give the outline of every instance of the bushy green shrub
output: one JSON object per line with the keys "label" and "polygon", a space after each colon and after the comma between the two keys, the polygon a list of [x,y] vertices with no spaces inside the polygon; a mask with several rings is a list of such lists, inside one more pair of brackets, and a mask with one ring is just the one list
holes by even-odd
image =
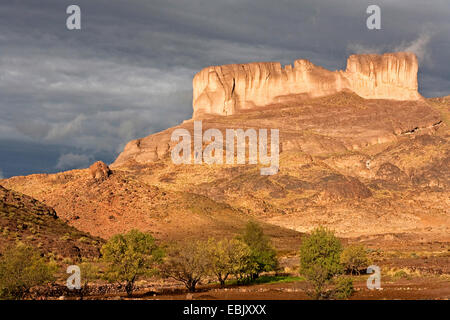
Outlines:
{"label": "bushy green shrub", "polygon": [[401,269],[397,271],[393,274],[393,278],[396,279],[411,279],[411,275],[407,272],[404,270]]}
{"label": "bushy green shrub", "polygon": [[208,268],[209,273],[216,277],[223,288],[225,282],[230,275],[234,275],[239,278],[243,274],[253,273],[254,269],[251,265],[251,251],[247,244],[238,239],[223,239],[219,241],[213,238],[208,240],[207,250]]}
{"label": "bushy green shrub", "polygon": [[333,297],[337,299],[348,299],[354,292],[354,288],[352,279],[347,277],[338,277],[335,283],[335,287],[333,291]]}
{"label": "bushy green shrub", "polygon": [[3,254],[0,259],[0,297],[4,299],[21,299],[25,298],[29,291],[34,286],[44,284],[54,280],[53,276],[57,268],[56,264],[47,262],[39,253],[35,248],[22,244],[18,244],[17,246],[8,248]]}
{"label": "bushy green shrub", "polygon": [[124,235],[121,234],[113,236],[101,249],[102,257],[103,261],[107,263],[107,268],[105,271],[105,278],[111,282],[116,281],[125,282],[125,288],[128,295],[131,295],[134,288],[134,284],[137,278],[145,275],[150,276],[156,273],[156,266],[162,260],[163,252],[157,245],[154,238],[150,234],[141,232],[137,230],[132,230]]}
{"label": "bushy green shrub", "polygon": [[361,270],[367,268],[369,264],[369,259],[367,251],[362,245],[352,246],[346,247],[343,251],[341,255],[341,262],[343,266],[345,271],[351,274],[358,274],[359,276]]}
{"label": "bushy green shrub", "polygon": [[306,279],[310,281],[313,286],[312,292],[308,292],[316,299],[321,299],[326,297],[326,286],[333,277],[342,273],[343,268],[340,262],[340,257],[342,250],[342,246],[340,241],[333,232],[321,227],[314,230],[313,231],[310,236],[306,237],[303,241],[300,248],[300,272]]}
{"label": "bushy green shrub", "polygon": [[261,272],[266,272],[275,270],[278,266],[278,261],[276,256],[276,252],[272,246],[270,241],[268,237],[264,234],[263,230],[259,224],[253,221],[249,221],[247,224],[243,234],[239,237],[243,242],[247,244],[250,249],[251,253],[251,257],[250,266],[252,266],[253,270],[250,270],[249,277],[253,280],[257,278]]}

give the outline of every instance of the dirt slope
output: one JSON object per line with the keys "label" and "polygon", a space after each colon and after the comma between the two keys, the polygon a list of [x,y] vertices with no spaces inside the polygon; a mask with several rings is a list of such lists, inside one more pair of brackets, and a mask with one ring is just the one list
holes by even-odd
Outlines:
{"label": "dirt slope", "polygon": [[0,186],[0,249],[13,245],[18,241],[34,246],[43,253],[53,253],[56,258],[62,258],[69,257],[75,260],[82,257],[97,257],[99,254],[99,246],[102,244],[103,240],[93,237],[86,232],[82,232],[67,224],[58,218],[54,209],[30,197],[14,191],[8,190]]}

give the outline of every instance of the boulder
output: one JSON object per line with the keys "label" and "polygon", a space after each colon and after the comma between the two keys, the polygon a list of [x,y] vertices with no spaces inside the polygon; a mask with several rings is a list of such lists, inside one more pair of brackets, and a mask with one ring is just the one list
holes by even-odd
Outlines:
{"label": "boulder", "polygon": [[110,169],[105,163],[101,161],[96,162],[90,166],[89,170],[91,175],[93,179],[98,180],[104,180],[108,178],[112,173]]}

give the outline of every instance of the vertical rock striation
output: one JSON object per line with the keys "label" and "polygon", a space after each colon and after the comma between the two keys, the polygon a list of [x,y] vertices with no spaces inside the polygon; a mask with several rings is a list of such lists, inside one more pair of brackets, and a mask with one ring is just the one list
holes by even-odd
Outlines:
{"label": "vertical rock striation", "polygon": [[353,55],[348,58],[346,71],[329,71],[306,60],[296,60],[293,65],[288,65],[283,68],[279,62],[263,62],[207,67],[196,74],[193,80],[193,99],[194,119],[204,114],[231,115],[243,110],[267,105],[278,101],[281,97],[298,94],[306,94],[311,97],[317,97],[329,95],[345,90],[349,90],[366,99],[418,100],[422,97],[418,92],[417,76],[418,64],[416,56],[412,53],[402,52],[398,53]]}

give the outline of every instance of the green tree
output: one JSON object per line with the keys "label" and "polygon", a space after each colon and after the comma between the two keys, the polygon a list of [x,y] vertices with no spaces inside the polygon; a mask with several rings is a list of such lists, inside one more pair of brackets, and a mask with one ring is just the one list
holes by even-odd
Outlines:
{"label": "green tree", "polygon": [[251,262],[250,266],[252,266],[250,275],[251,281],[257,278],[261,272],[266,272],[275,270],[278,266],[278,261],[276,256],[276,252],[272,246],[270,241],[268,237],[264,234],[263,230],[259,224],[253,221],[249,221],[246,226],[244,231],[240,238],[249,246],[251,253]]}
{"label": "green tree", "polygon": [[326,284],[336,276],[342,273],[343,269],[340,261],[340,257],[342,250],[342,246],[340,241],[333,232],[321,227],[314,230],[313,231],[310,236],[303,240],[300,250],[300,272],[305,278],[311,282],[313,286],[313,290],[312,294],[315,299],[321,299],[326,297]]}
{"label": "green tree", "polygon": [[168,250],[166,260],[162,267],[162,273],[166,276],[181,282],[185,285],[189,292],[195,292],[196,286],[208,272],[209,263],[207,253],[207,241],[188,241],[181,244],[171,246]]}
{"label": "green tree", "polygon": [[209,272],[217,278],[222,288],[225,284],[225,282],[230,275],[240,274],[248,270],[248,266],[251,256],[251,251],[247,244],[238,239],[225,239],[218,241],[212,237],[208,242],[207,249],[208,268]]}
{"label": "green tree", "polygon": [[345,271],[351,274],[360,274],[361,269],[365,268],[370,264],[368,254],[366,249],[361,245],[352,246],[346,247],[343,251],[341,255],[341,263],[343,266]]}
{"label": "green tree", "polygon": [[141,276],[149,276],[154,275],[157,271],[156,266],[162,261],[163,251],[157,245],[154,238],[150,234],[141,232],[137,230],[132,230],[125,235],[119,234],[114,236],[101,248],[102,258],[108,265],[104,276],[110,281],[125,282],[125,290],[130,297],[134,289],[134,284],[137,278]]}
{"label": "green tree", "polygon": [[31,288],[34,286],[48,283],[54,280],[53,276],[57,268],[56,264],[47,262],[35,248],[20,243],[13,247],[8,248],[0,258],[0,297],[4,299],[21,299],[25,298]]}

